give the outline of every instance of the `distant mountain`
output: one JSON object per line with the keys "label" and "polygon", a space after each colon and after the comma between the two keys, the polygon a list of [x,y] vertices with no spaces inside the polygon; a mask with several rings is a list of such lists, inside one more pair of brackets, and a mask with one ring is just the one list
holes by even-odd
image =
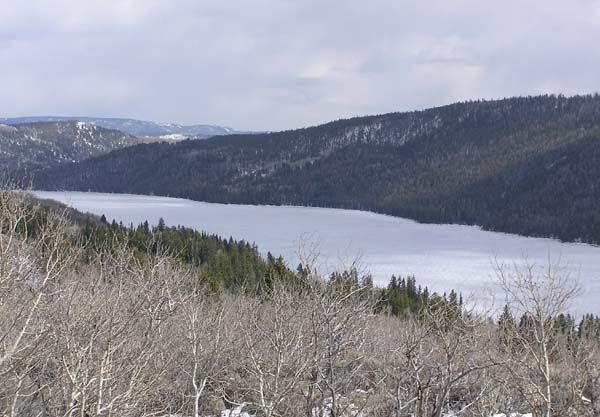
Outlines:
{"label": "distant mountain", "polygon": [[77,162],[93,156],[97,156],[113,150],[141,143],[142,140],[132,135],[115,130],[107,129],[89,123],[70,121],[50,122],[26,123],[15,125],[0,124],[0,170],[11,171],[17,169],[35,169],[44,168],[67,162]]}
{"label": "distant mountain", "polygon": [[74,117],[56,116],[35,116],[33,117],[0,118],[0,123],[9,124],[15,124],[41,122],[56,121],[69,121],[74,120],[94,124],[100,127],[117,130],[136,136],[154,136],[152,137],[164,136],[164,140],[180,140],[186,137],[203,138],[219,135],[226,135],[238,133],[250,133],[248,132],[238,132],[230,128],[211,125],[182,125],[170,123],[161,123],[131,119],[119,118]]}
{"label": "distant mountain", "polygon": [[362,209],[415,219],[424,222],[475,224],[488,229],[531,235],[558,237],[562,239],[600,242],[600,95],[575,97],[545,96],[459,103],[423,111],[354,118],[309,128],[269,134],[216,137],[202,141],[186,141],[174,144],[157,143],[134,146],[78,163],[47,170],[34,179],[37,188],[169,195],[214,202],[264,204],[291,204]]}

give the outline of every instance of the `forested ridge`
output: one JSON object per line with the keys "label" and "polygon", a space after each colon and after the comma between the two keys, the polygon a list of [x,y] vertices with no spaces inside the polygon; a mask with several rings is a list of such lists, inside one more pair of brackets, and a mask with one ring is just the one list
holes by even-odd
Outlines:
{"label": "forested ridge", "polygon": [[543,96],[459,103],[423,111],[354,118],[303,129],[268,134],[215,137],[202,142],[186,141],[176,144],[157,143],[134,146],[81,162],[43,171],[33,179],[36,188],[168,195],[212,202],[263,204],[289,204],[362,209],[410,218],[425,222],[476,224],[488,229],[529,235],[557,237],[564,240],[600,242],[600,96]]}

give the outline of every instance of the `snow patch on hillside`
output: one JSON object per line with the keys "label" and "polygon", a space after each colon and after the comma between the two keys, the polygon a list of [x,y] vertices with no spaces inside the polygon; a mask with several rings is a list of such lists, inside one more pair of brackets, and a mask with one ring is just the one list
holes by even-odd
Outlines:
{"label": "snow patch on hillside", "polygon": [[16,127],[4,124],[0,124],[0,132],[16,132],[18,129]]}
{"label": "snow patch on hillside", "polygon": [[183,134],[179,134],[175,133],[177,134],[168,134],[159,136],[160,139],[168,141],[180,141],[184,140],[188,138],[188,136]]}

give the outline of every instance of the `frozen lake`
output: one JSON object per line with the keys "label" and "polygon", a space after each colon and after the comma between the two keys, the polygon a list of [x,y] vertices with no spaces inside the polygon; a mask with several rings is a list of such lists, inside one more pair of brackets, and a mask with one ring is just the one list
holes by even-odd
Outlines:
{"label": "frozen lake", "polygon": [[[576,313],[591,312],[600,313],[600,247],[582,244],[564,243],[550,239],[530,238],[508,234],[483,231],[477,227],[453,225],[434,225],[420,224],[410,220],[360,211],[335,209],[215,204],[163,197],[75,192],[34,192],[38,197],[58,200],[84,212],[106,215],[107,219],[136,225],[146,220],[155,225],[161,216],[168,225],[181,225],[235,239],[256,242],[263,254],[269,251],[275,255],[282,254],[292,269],[298,264],[299,247],[303,246],[320,254],[317,265],[323,274],[348,265],[358,257],[362,268],[369,271],[378,285],[386,285],[391,275],[415,275],[418,283],[440,292],[454,288],[489,305],[496,292],[496,262],[510,265],[523,262],[525,258],[541,268],[549,262],[559,262],[573,278],[585,284],[585,290],[571,309]],[[497,299],[495,305],[501,304],[501,300]]]}

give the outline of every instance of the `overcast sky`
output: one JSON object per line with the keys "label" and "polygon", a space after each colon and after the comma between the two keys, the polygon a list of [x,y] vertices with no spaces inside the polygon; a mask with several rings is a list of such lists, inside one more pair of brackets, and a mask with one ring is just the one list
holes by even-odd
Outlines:
{"label": "overcast sky", "polygon": [[466,99],[492,98],[543,93],[590,93],[600,91],[600,0],[423,0],[415,1],[391,0],[219,0],[0,0],[0,117],[32,115],[80,115],[126,117],[186,123],[207,123],[225,125],[240,129],[274,130],[311,125],[343,117],[432,107]]}

